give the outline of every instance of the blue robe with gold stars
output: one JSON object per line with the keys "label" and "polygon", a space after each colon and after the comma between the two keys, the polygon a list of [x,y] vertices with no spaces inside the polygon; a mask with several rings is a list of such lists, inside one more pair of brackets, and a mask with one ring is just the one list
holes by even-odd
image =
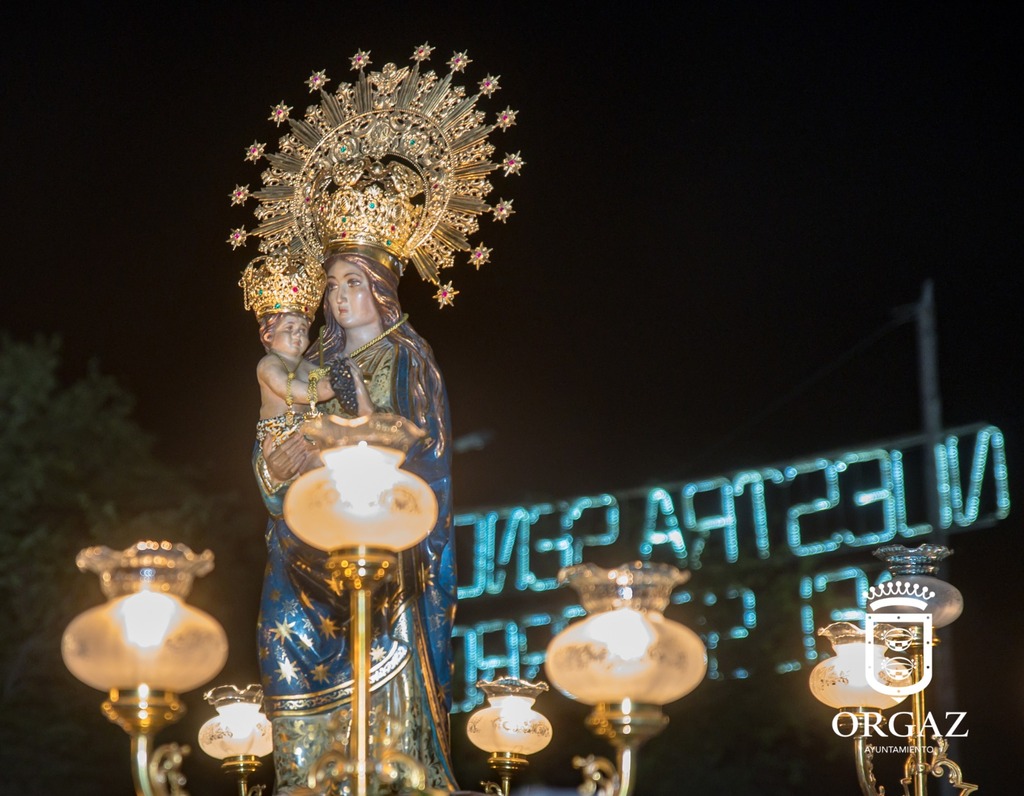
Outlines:
{"label": "blue robe with gold stars", "polygon": [[[390,400],[385,404],[371,393],[378,408],[410,418],[424,429],[427,436],[410,450],[403,467],[424,479],[436,493],[439,510],[437,524],[424,542],[401,555],[398,576],[391,578],[375,604],[371,681],[371,734],[388,734],[399,750],[426,764],[432,786],[455,791],[451,773],[448,719],[451,702],[452,653],[451,634],[456,598],[456,583],[451,508],[449,421],[444,385],[423,382],[433,378],[412,350],[384,340],[393,350],[385,357],[390,371]],[[267,713],[274,727],[274,753],[278,793],[305,782],[308,769],[332,741],[328,721],[340,722],[343,733],[349,722],[352,676],[349,655],[349,594],[333,592],[324,567],[325,554],[302,543],[281,518],[285,486],[270,494],[258,478],[270,516],[266,533],[268,555],[258,627],[260,663]],[[443,403],[417,419],[411,409],[413,390],[439,388]],[[261,453],[258,443],[254,451],[254,466],[259,470]]]}

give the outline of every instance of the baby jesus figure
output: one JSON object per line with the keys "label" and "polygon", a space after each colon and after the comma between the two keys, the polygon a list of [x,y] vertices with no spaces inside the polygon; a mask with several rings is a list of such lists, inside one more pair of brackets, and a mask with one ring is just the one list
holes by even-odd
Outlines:
{"label": "baby jesus figure", "polygon": [[362,379],[352,377],[351,366],[341,372],[348,372],[350,378],[341,380],[345,386],[342,394],[336,394],[330,383],[327,367],[315,367],[303,357],[309,346],[309,320],[303,315],[292,311],[265,316],[260,322],[260,338],[267,352],[257,365],[257,376],[261,394],[260,420],[257,426],[257,436],[265,456],[294,433],[306,418],[316,415],[316,404],[336,397],[346,412],[353,415],[371,414],[373,407]]}

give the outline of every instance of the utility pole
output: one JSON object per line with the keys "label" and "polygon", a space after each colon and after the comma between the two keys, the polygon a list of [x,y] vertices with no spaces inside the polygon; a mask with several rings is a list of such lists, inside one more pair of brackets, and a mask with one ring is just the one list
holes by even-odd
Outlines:
{"label": "utility pole", "polygon": [[[919,395],[922,427],[928,451],[924,457],[926,472],[928,520],[932,528],[932,542],[945,546],[948,542],[948,533],[941,521],[938,488],[938,466],[935,450],[942,441],[942,405],[938,371],[937,338],[933,281],[929,279],[923,284],[921,296],[916,308],[919,378]],[[951,626],[946,630],[944,639],[935,662],[937,679],[934,688],[941,716],[945,711],[955,709],[956,691],[952,661],[953,647]],[[938,789],[941,796],[955,796],[954,788],[944,777],[939,780]],[[959,740],[954,738],[950,740],[949,756],[955,760],[959,758]]]}
{"label": "utility pole", "polygon": [[921,297],[916,308],[919,378],[919,395],[922,425],[928,447],[928,453],[925,457],[926,467],[926,483],[930,485],[927,494],[927,515],[937,544],[946,544],[947,530],[941,526],[939,499],[937,488],[937,463],[935,457],[936,446],[942,441],[942,407],[938,373],[937,340],[933,281],[929,279],[923,285]]}

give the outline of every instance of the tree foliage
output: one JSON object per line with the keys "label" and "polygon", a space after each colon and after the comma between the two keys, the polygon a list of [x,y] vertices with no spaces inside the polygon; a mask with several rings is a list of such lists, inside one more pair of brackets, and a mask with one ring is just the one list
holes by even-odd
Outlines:
{"label": "tree foliage", "polygon": [[[103,725],[98,716],[99,693],[84,688],[65,671],[60,658],[60,637],[69,620],[83,609],[101,601],[97,579],[78,573],[73,562],[78,549],[100,543],[119,549],[145,537],[191,543],[224,518],[224,501],[206,496],[186,478],[154,457],[152,441],[132,420],[132,398],[113,380],[91,365],[81,379],[62,384],[59,340],[46,338],[25,344],[2,338],[0,344],[0,600],[7,621],[0,642],[0,768],[5,774],[4,792],[50,793],[69,786],[83,794],[110,783],[109,767],[127,773],[127,739],[113,726],[94,741],[88,728]],[[80,721],[91,713],[99,722]]]}

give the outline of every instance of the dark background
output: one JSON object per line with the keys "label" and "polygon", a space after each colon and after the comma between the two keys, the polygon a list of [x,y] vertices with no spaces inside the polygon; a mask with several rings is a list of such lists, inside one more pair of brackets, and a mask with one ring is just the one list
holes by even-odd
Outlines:
{"label": "dark background", "polygon": [[[520,177],[497,178],[495,196],[514,199],[515,214],[505,226],[484,219],[477,240],[494,249],[490,265],[448,272],[461,292],[453,308],[437,311],[431,289],[410,273],[402,286],[404,307],[433,347],[448,383],[456,436],[487,431],[487,447],[457,457],[454,472],[458,508],[529,502],[710,475],[914,432],[921,426],[913,325],[875,335],[933,279],[938,309],[939,367],[946,426],[989,420],[1008,433],[1013,497],[1019,494],[1020,186],[1020,57],[1012,14],[974,4],[708,4],[656,13],[646,5],[494,4],[339,3],[95,5],[7,7],[2,24],[3,273],[8,305],[0,327],[15,340],[60,334],[67,380],[79,378],[93,360],[137,398],[136,420],[155,437],[157,454],[200,477],[209,491],[234,493],[253,518],[251,549],[224,548],[211,538],[220,576],[238,586],[219,618],[232,628],[233,654],[222,680],[255,678],[251,643],[262,557],[260,507],[247,462],[259,403],[253,368],[262,351],[235,282],[255,247],[233,253],[224,241],[231,227],[252,226],[251,210],[228,207],[235,184],[258,185],[260,168],[243,161],[244,146],[281,135],[265,117],[278,100],[303,109],[309,72],[324,68],[338,86],[356,49],[370,49],[375,67],[406,60],[423,40],[437,47],[430,64],[440,72],[453,50],[469,50],[468,84],[499,73],[502,88],[483,108],[520,110],[517,126],[494,134],[498,154],[521,151],[526,164]],[[1014,742],[1021,741],[1020,620],[1014,605],[1022,548],[1019,520],[1014,513],[996,528],[957,537],[951,574],[968,600],[956,646],[959,710],[967,709],[972,733],[958,754],[967,778],[994,793],[1010,793]],[[679,705],[672,730],[652,744],[649,758],[700,783],[699,769],[749,765],[744,748],[756,746],[800,770],[780,793],[820,793],[815,765],[829,772],[829,793],[852,793],[855,785],[846,752],[829,751],[827,718],[793,676],[764,685],[709,683]],[[751,717],[803,711],[822,746],[796,747]],[[732,749],[687,748],[682,728],[729,726]],[[193,792],[230,792],[196,750]],[[111,745],[128,742],[96,713],[81,718]],[[224,600],[216,587],[201,583],[196,602]],[[568,741],[550,765],[568,768]],[[195,716],[205,712],[197,693],[188,698]]]}

